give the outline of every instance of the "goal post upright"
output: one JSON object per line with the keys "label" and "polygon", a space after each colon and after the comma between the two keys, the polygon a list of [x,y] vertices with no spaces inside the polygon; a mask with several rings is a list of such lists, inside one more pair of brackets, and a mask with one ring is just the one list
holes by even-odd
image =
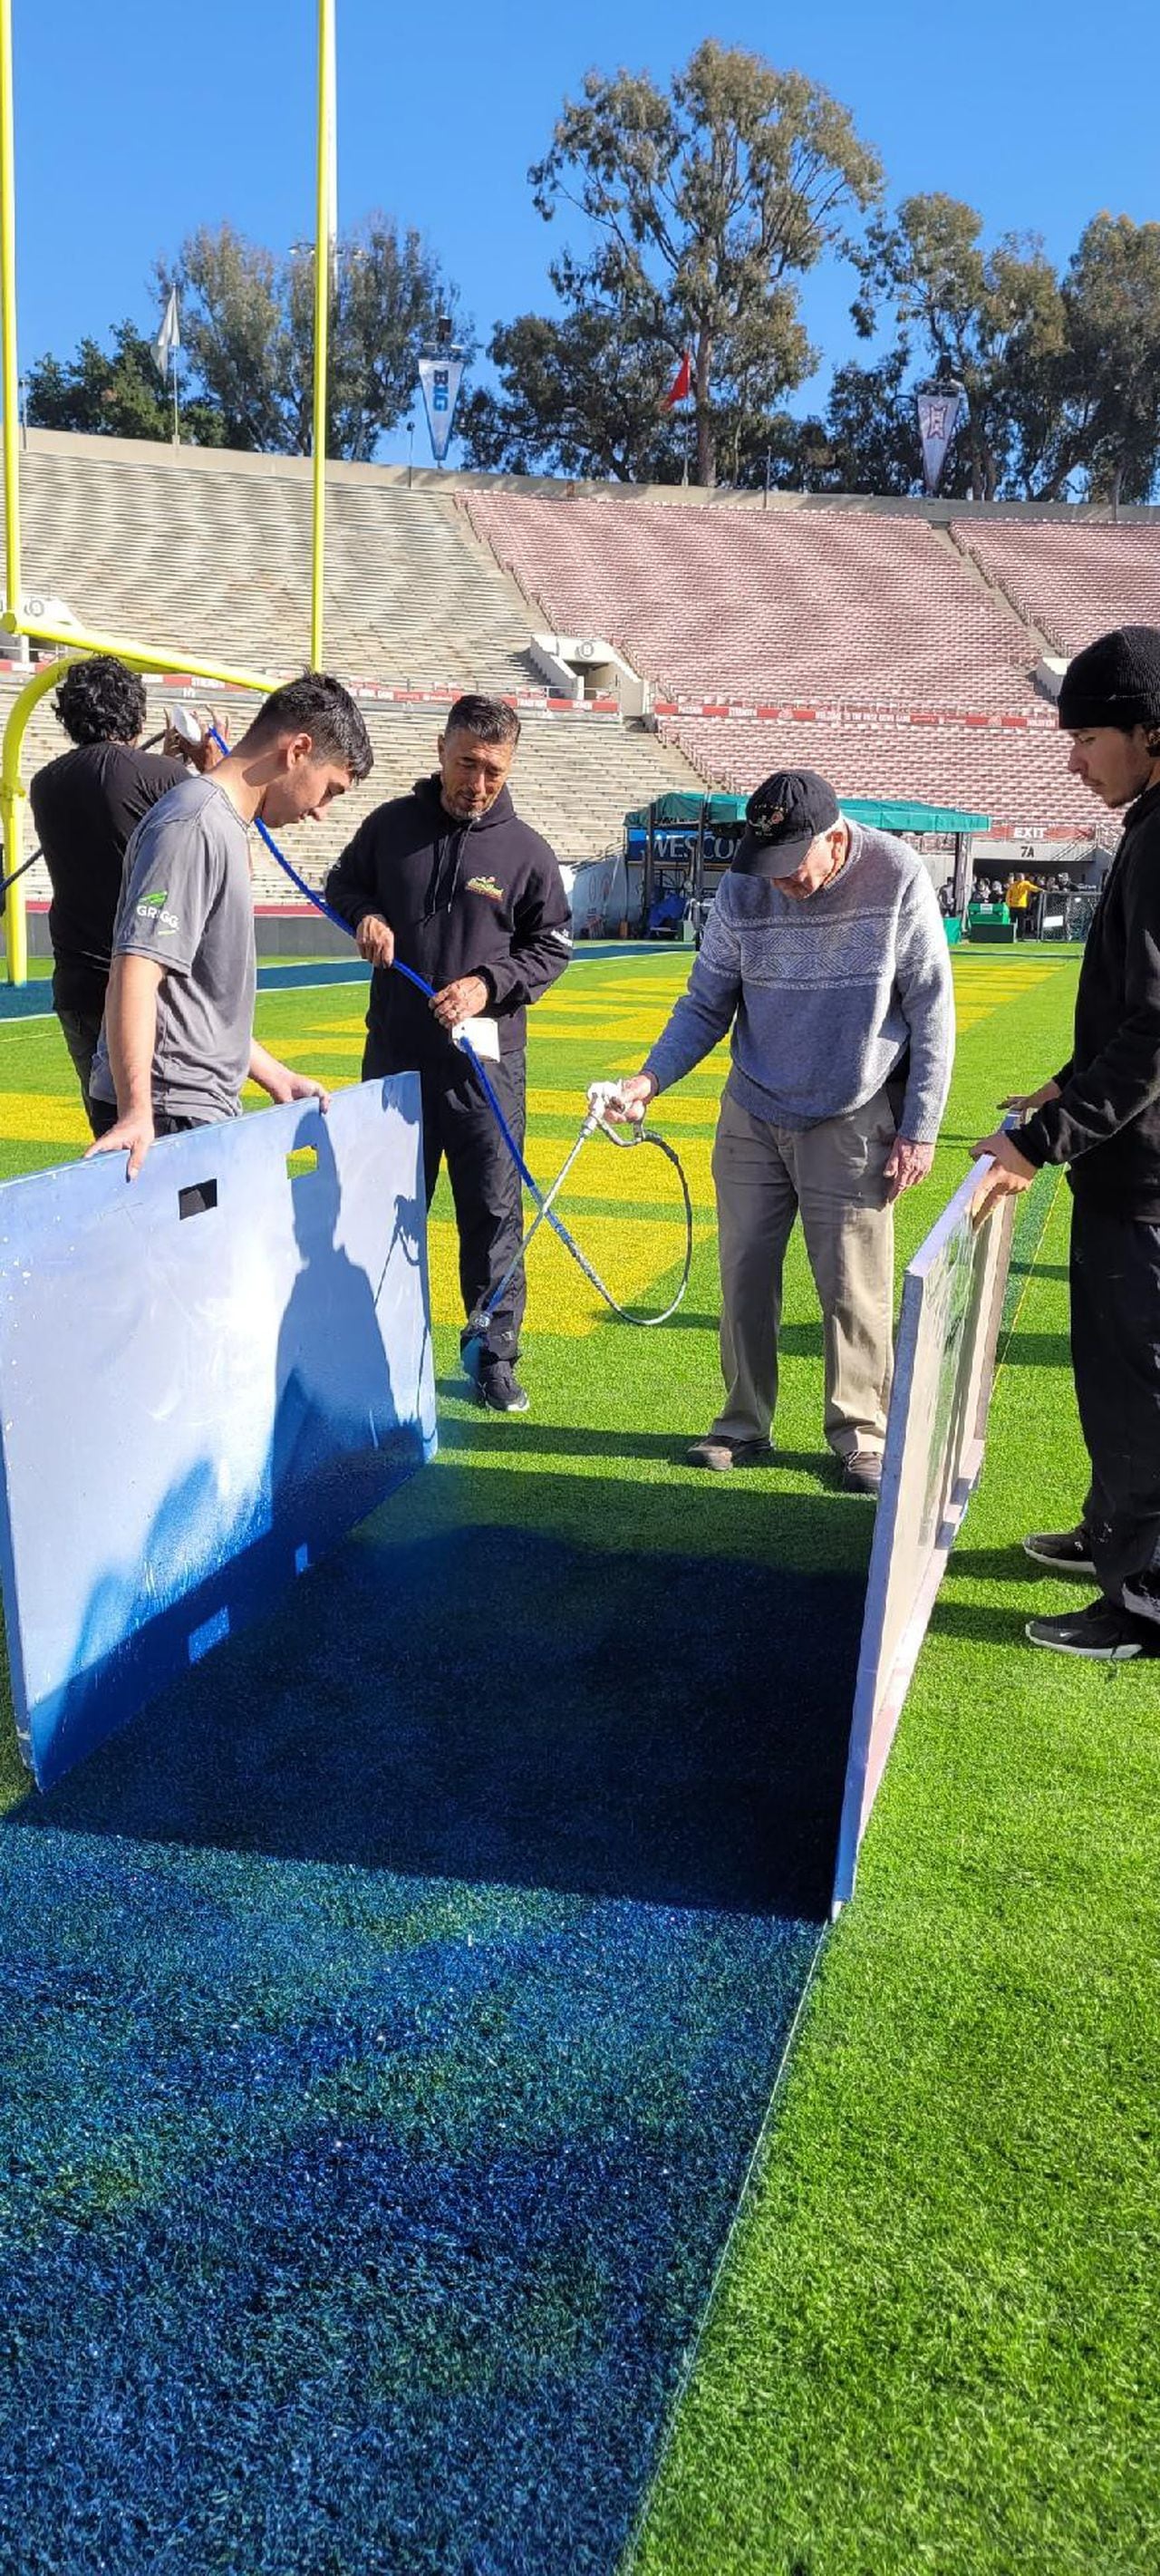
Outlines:
{"label": "goal post upright", "polygon": [[[188,655],[181,648],[144,646],[134,641],[72,628],[30,627],[23,613],[15,221],[15,130],[11,0],[0,0],[0,433],[4,479],[5,600],[0,631],[59,645],[67,659],[91,652],[112,653],[142,672],[171,673],[265,693],[277,683],[265,676]],[[325,560],[325,480],[330,290],[335,241],[334,91],[335,87],[335,0],[318,0],[317,209],[314,306],[315,358],[310,660],[318,668],[322,661]],[[66,665],[57,659],[21,687],[6,719],[0,756],[0,822],[6,874],[10,879],[22,860],[24,790],[20,775],[24,734],[35,707]],[[24,881],[9,886],[3,907],[7,981],[20,986],[27,982],[27,934]]]}
{"label": "goal post upright", "polygon": [[[13,69],[11,0],[0,0],[0,395],[4,485],[5,605],[18,621],[23,607],[21,555],[19,409],[17,342]],[[11,983],[23,984],[27,977],[26,920],[22,885],[8,885],[4,915],[7,977]],[[0,793],[0,833],[3,839],[4,873],[9,879],[21,863],[22,819],[19,787],[10,794],[6,763]]]}

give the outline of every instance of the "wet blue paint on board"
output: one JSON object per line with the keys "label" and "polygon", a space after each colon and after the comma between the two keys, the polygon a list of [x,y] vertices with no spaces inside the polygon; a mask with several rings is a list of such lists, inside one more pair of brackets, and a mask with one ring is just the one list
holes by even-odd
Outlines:
{"label": "wet blue paint on board", "polygon": [[21,1750],[42,1787],[50,1784],[161,1688],[260,1612],[434,1451],[435,1425],[416,1076],[406,1076],[340,1093],[326,1118],[304,1103],[159,1141],[131,1186],[119,1155],[51,1171],[0,1188],[0,1563]]}

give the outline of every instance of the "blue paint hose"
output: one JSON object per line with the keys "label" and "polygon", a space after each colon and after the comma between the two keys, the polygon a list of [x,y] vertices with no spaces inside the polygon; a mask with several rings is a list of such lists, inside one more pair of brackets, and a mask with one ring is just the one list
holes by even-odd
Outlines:
{"label": "blue paint hose", "polygon": [[[484,1307],[475,1310],[468,1319],[468,1346],[482,1341],[487,1325],[540,1226],[546,1222],[617,1320],[636,1328],[653,1329],[669,1321],[684,1299],[690,1274],[693,1248],[693,1213],[687,1179],[677,1154],[666,1140],[637,1126],[629,1137],[619,1136],[599,1111],[590,1108],[562,1168],[545,1194],[527,1166],[481,1058],[464,1032],[462,1046],[483,1091],[519,1177],[535,1203],[536,1214],[512,1263]],[[681,1277],[675,1295],[663,1309],[653,1314],[635,1314],[618,1303],[552,1205],[582,1148],[598,1127],[617,1148],[650,1147],[662,1154],[677,1173],[684,1208],[685,1246]],[[281,851],[261,818],[256,816],[256,829],[272,857],[301,895],[348,938],[355,937],[348,923],[310,886]],[[392,967],[429,1000],[435,999],[435,987],[396,957]],[[215,726],[209,726],[210,736],[225,754],[229,749]]]}
{"label": "blue paint hose", "polygon": [[38,846],[12,873],[0,879],[0,898],[4,897],[11,886],[32,867],[44,854]]}

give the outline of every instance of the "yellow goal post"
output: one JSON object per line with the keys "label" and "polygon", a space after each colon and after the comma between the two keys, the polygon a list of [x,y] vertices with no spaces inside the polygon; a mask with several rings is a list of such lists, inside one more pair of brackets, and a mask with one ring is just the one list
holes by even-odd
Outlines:
{"label": "yellow goal post", "polygon": [[[26,791],[21,773],[24,739],[29,720],[42,697],[55,686],[69,664],[96,653],[112,654],[142,673],[208,682],[213,687],[246,690],[265,696],[279,683],[274,678],[188,655],[179,648],[147,646],[131,640],[82,631],[27,626],[10,610],[0,614],[0,630],[13,635],[30,634],[64,648],[56,658],[38,668],[18,692],[5,723],[0,761],[0,837],[3,843],[5,877],[10,880],[21,865]],[[4,911],[7,981],[20,986],[27,982],[26,880],[7,886]]]}

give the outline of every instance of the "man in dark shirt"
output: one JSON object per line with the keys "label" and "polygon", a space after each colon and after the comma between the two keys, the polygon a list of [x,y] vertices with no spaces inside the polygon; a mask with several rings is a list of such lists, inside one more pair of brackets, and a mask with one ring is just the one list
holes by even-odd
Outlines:
{"label": "man in dark shirt", "polygon": [[[54,697],[55,713],[75,747],[41,769],[30,784],[30,806],[54,893],[48,925],[54,958],[53,1003],[78,1077],[87,1115],[96,1134],[88,1083],[104,1010],[126,844],[148,808],[191,774],[185,760],[137,748],[146,720],[146,693],[140,677],[112,655],[97,655],[69,667]],[[196,765],[211,766],[213,754],[202,754]]]}
{"label": "man in dark shirt", "polygon": [[[473,1067],[451,1041],[456,1028],[470,1027],[510,1130],[522,1150],[525,1122],[526,1008],[561,974],[570,956],[570,912],[557,862],[547,842],[517,818],[506,783],[521,729],[515,711],[501,701],[466,695],[455,702],[438,744],[439,772],[367,817],[327,878],[326,899],[355,932],[358,946],[373,967],[363,1079],[416,1069],[421,1075],[427,1204],[446,1154],[459,1234],[461,1291],[468,1320],[499,1287],[519,1247],[522,1228],[521,1183]],[[479,1354],[472,1373],[479,1402],[502,1413],[526,1412],[529,1399],[514,1375],[526,1292],[520,1265],[489,1322],[481,1347],[466,1327],[461,1342]],[[433,1002],[391,969],[396,957],[436,988]]]}
{"label": "man in dark shirt", "polygon": [[1080,1523],[1070,1531],[1034,1534],[1024,1542],[1029,1556],[1052,1572],[1097,1579],[1101,1597],[1074,1613],[1032,1620],[1026,1630],[1034,1645],[1116,1663],[1160,1651],[1160,629],[1131,626],[1100,638],[1073,659],[1060,689],[1059,722],[1073,736],[1069,767],[1110,809],[1128,807],[1123,834],[1092,923],[1079,978],[1072,1057],[1041,1089],[1001,1104],[1028,1113],[1016,1140],[1000,1130],[972,1149],[995,1158],[974,1205],[981,1212],[997,1195],[1026,1188],[1046,1163],[1066,1163],[1073,1196],[1071,1264],[1071,1343],[1078,1407],[1093,1476]]}

